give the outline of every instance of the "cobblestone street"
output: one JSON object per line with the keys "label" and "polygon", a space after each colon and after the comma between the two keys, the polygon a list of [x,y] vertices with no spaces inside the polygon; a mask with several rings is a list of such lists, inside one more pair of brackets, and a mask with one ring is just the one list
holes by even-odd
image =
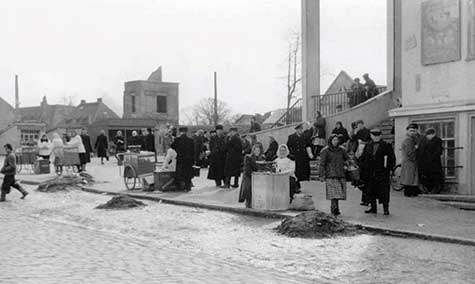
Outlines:
{"label": "cobblestone street", "polygon": [[146,208],[123,211],[106,211],[92,209],[97,205],[107,201],[110,197],[75,191],[44,194],[33,191],[27,200],[21,201],[17,193],[9,194],[9,201],[0,205],[0,220],[2,227],[0,238],[0,283],[251,283],[469,283],[475,276],[473,261],[475,251],[472,247],[409,239],[364,235],[323,240],[292,239],[277,235],[272,229],[278,224],[273,220],[247,217],[220,212],[149,202]]}

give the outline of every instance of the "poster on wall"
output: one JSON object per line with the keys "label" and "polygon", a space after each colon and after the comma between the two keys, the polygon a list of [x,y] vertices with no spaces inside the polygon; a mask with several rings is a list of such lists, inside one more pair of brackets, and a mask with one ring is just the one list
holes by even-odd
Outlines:
{"label": "poster on wall", "polygon": [[422,22],[421,41],[422,64],[426,65],[456,61],[461,59],[460,3],[460,0],[427,0],[422,2],[422,9],[421,18]]}

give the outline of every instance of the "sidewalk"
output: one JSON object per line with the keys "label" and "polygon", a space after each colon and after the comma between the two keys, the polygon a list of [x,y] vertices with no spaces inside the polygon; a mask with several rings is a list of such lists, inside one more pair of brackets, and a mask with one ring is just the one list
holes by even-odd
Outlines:
{"label": "sidewalk", "polygon": [[[391,191],[390,216],[384,216],[379,206],[380,214],[365,214],[366,207],[360,206],[360,191],[348,186],[348,201],[342,201],[340,206],[341,218],[349,222],[362,225],[371,230],[381,232],[388,231],[397,234],[450,242],[470,244],[475,245],[475,212],[461,210],[445,205],[438,201],[425,198],[405,198],[401,192]],[[115,194],[124,193],[131,194],[136,197],[162,201],[182,205],[195,206],[255,215],[281,218],[287,216],[293,216],[299,213],[294,211],[266,212],[244,208],[244,204],[237,202],[239,189],[222,189],[214,187],[214,182],[206,179],[207,170],[201,170],[200,177],[193,179],[194,187],[191,192],[186,193],[180,192],[143,192],[139,190],[127,191],[122,178],[119,174],[119,169],[113,159],[104,165],[100,165],[98,159],[93,159],[93,163],[88,165],[87,172],[95,177],[99,183],[90,186],[86,185],[85,190],[90,192]],[[325,198],[324,184],[319,182],[304,182],[301,190],[312,195],[317,209],[329,213],[329,202]],[[53,178],[54,174],[47,175],[18,175],[17,178],[23,182],[33,184]]]}

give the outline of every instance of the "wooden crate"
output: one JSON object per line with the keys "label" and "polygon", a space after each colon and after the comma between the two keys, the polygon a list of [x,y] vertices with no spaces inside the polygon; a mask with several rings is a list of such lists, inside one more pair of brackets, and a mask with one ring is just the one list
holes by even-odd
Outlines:
{"label": "wooden crate", "polygon": [[252,177],[252,208],[266,210],[288,210],[290,203],[290,197],[289,193],[290,189],[289,182],[289,174],[282,174],[253,172]]}

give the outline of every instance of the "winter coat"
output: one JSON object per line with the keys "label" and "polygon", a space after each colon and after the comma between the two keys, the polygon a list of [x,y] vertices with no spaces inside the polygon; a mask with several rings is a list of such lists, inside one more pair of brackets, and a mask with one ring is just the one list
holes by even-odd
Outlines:
{"label": "winter coat", "polygon": [[38,141],[38,151],[39,149],[38,155],[43,156],[49,156],[51,152],[51,145],[48,140],[46,141]]}
{"label": "winter coat", "polygon": [[320,177],[324,179],[339,178],[345,178],[345,172],[344,168],[345,166],[345,162],[349,160],[349,158],[344,148],[340,147],[335,147],[330,145],[327,146],[321,151],[320,156],[320,167],[319,169]]}
{"label": "winter coat", "polygon": [[101,134],[96,138],[95,147],[96,151],[97,149],[97,153],[98,157],[102,157],[103,158],[107,157],[107,153],[108,143],[107,138],[105,135]]}
{"label": "winter coat", "polygon": [[313,138],[321,138],[325,139],[326,137],[326,120],[322,117],[318,117],[320,118],[317,118],[313,125]]}
{"label": "winter coat", "polygon": [[204,146],[205,140],[206,140],[204,136],[197,136],[195,137],[194,138],[194,142],[195,162],[197,165],[201,164],[201,160],[203,159],[204,155],[203,156],[204,150]]}
{"label": "winter coat", "polygon": [[125,140],[124,136],[115,136],[114,138],[114,142],[116,149],[116,153],[120,153],[125,152]]}
{"label": "winter coat", "polygon": [[150,133],[149,134],[145,136],[141,136],[143,141],[141,149],[144,151],[153,152],[155,152],[155,138],[154,134]]}
{"label": "winter coat", "polygon": [[444,180],[444,175],[442,167],[441,156],[443,152],[442,140],[438,137],[435,137],[431,140],[424,138],[422,139],[418,150],[417,161],[420,176],[422,181],[427,181],[433,184],[442,184]]}
{"label": "winter coat", "polygon": [[4,164],[2,168],[0,169],[0,173],[4,174],[6,176],[14,176],[16,173],[16,158],[14,154],[12,153],[11,153],[7,155],[4,160]]}
{"label": "winter coat", "polygon": [[90,139],[89,135],[81,135],[81,139],[85,149],[85,153],[89,154],[89,153],[93,152],[93,150]]}
{"label": "winter coat", "polygon": [[388,203],[390,198],[390,171],[394,168],[396,161],[392,145],[382,140],[379,142],[372,141],[367,144],[359,161],[361,173],[360,173],[361,181],[366,185],[365,190],[369,198],[378,200],[382,203]]}
{"label": "winter coat", "polygon": [[311,147],[311,143],[309,139],[304,135],[298,135],[295,133],[288,137],[287,146],[292,156],[295,160],[296,166],[295,174],[299,182],[300,181],[308,181],[310,178],[310,160],[307,152],[307,148]]}
{"label": "winter coat", "polygon": [[243,178],[241,184],[239,195],[239,202],[249,201],[250,203],[252,196],[252,173],[256,171],[257,171],[257,161],[259,161],[264,160],[264,156],[260,156],[258,157],[254,155],[250,154],[245,156],[244,161],[244,167]]}
{"label": "winter coat", "polygon": [[208,179],[215,180],[223,180],[225,177],[224,171],[226,155],[226,150],[225,145],[226,141],[224,136],[215,136],[210,138],[210,158],[209,156],[210,166],[208,172]]}
{"label": "winter coat", "polygon": [[234,135],[229,138],[226,144],[226,149],[225,172],[225,176],[228,177],[238,176],[241,174],[242,160],[242,143],[241,139],[238,135]]}
{"label": "winter coat", "polygon": [[193,178],[193,174],[194,154],[194,145],[193,140],[186,135],[181,135],[175,139],[171,146],[172,149],[176,151],[177,155],[176,174],[176,182],[189,182]]}
{"label": "winter coat", "polygon": [[269,146],[265,153],[265,157],[266,161],[273,161],[277,156],[278,144],[274,139],[269,145]]}
{"label": "winter coat", "polygon": [[68,142],[67,146],[72,147],[74,147],[78,149],[78,153],[86,153],[85,147],[84,146],[82,142],[81,136],[79,135],[75,135],[77,136],[72,137],[70,141]]}
{"label": "winter coat", "polygon": [[401,184],[409,186],[419,186],[419,175],[417,163],[417,137],[412,137],[408,135],[407,136],[402,143],[401,150],[402,155],[401,172]]}
{"label": "winter coat", "polygon": [[361,128],[363,129],[357,131],[355,135],[354,139],[359,140],[361,140],[365,142],[369,142],[371,140],[370,131],[365,127]]}
{"label": "winter coat", "polygon": [[341,144],[346,143],[349,139],[349,135],[347,129],[343,127],[339,128],[334,128],[332,132],[332,134],[334,134],[339,135]]}

